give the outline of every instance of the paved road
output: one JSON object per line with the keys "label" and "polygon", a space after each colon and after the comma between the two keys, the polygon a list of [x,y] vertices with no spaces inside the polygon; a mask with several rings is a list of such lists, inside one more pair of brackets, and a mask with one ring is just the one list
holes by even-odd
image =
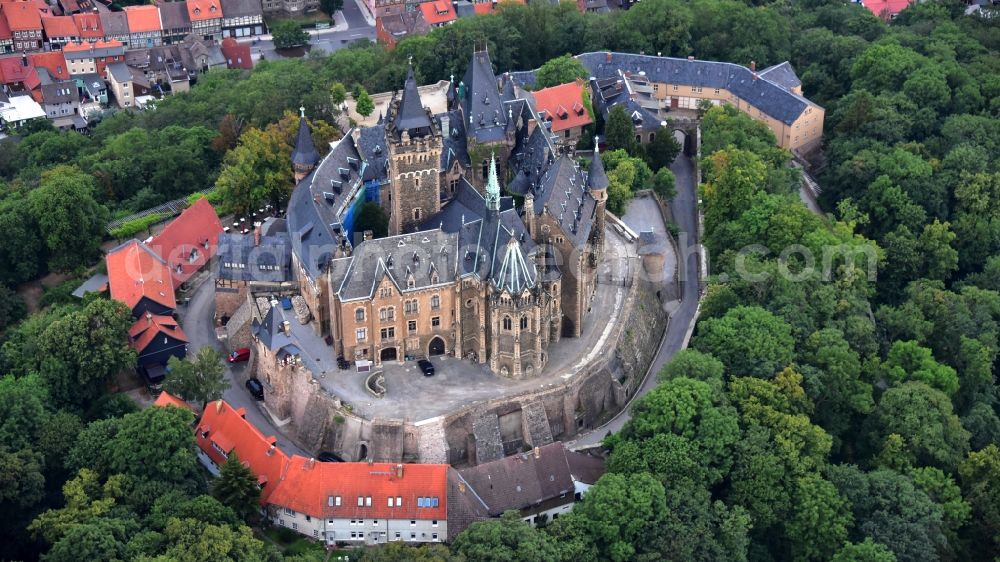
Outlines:
{"label": "paved road", "polygon": [[[699,295],[699,280],[696,248],[698,243],[697,214],[697,189],[692,161],[682,153],[671,166],[677,181],[677,195],[671,203],[671,208],[678,224],[679,234],[677,238],[679,252],[681,303],[672,316],[660,348],[642,385],[633,398],[644,395],[656,385],[656,373],[680,350],[686,347],[689,327],[697,311]],[[583,448],[597,445],[610,432],[618,432],[630,418],[631,402],[621,413],[604,425],[568,443],[572,448]]]}
{"label": "paved road", "polygon": [[[210,345],[225,355],[227,351],[217,339],[213,328],[215,307],[214,300],[213,282],[209,280],[200,287],[187,304],[178,307],[182,326],[189,339],[189,356],[194,356],[202,346]],[[313,456],[294,444],[275,427],[268,416],[261,410],[259,404],[244,387],[244,371],[247,367],[247,363],[241,363],[232,368],[227,362],[225,370],[232,385],[223,393],[223,399],[234,407],[246,408],[246,418],[258,428],[264,435],[277,437],[279,446],[289,455],[298,454],[309,457]]]}
{"label": "paved road", "polygon": [[[374,26],[369,24],[356,1],[352,0],[346,0],[341,12],[347,24],[347,29],[343,30],[326,29],[316,30],[309,30],[312,51],[320,50],[329,53],[346,46],[355,41],[365,39],[375,42],[376,38]],[[251,51],[255,58],[262,56],[268,60],[275,60],[283,57],[276,52],[270,35],[264,35],[257,38],[240,39],[242,43],[251,42]]]}

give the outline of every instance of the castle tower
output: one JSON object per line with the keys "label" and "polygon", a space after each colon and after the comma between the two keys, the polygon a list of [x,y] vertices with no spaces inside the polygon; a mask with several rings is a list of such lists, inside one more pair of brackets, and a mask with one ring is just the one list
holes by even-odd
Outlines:
{"label": "castle tower", "polygon": [[496,160],[495,156],[491,156],[485,199],[487,212],[499,212],[500,194],[500,189],[497,175],[496,164]]}
{"label": "castle tower", "polygon": [[422,106],[411,65],[408,71],[401,98],[392,102],[386,116],[386,136],[388,144],[390,189],[388,201],[382,201],[390,216],[389,235],[395,235],[417,229],[421,222],[440,210],[440,163],[443,139],[431,116],[430,111]]}
{"label": "castle tower", "polygon": [[591,195],[597,203],[595,211],[595,224],[594,231],[595,253],[599,255],[603,247],[607,194],[609,183],[599,151],[597,140],[595,137],[595,147],[593,157],[588,171],[587,186]]}
{"label": "castle tower", "polygon": [[515,143],[514,130],[509,124],[511,117],[510,108],[504,104],[498,86],[498,81],[494,73],[488,51],[484,49],[474,52],[458,90],[460,106],[467,138],[467,146],[471,161],[471,171],[466,178],[483,194],[486,181],[489,162],[486,157],[486,151],[499,155],[499,174],[501,178],[507,178],[507,161]]}
{"label": "castle tower", "polygon": [[295,146],[292,155],[292,160],[294,179],[296,184],[312,172],[320,158],[312,140],[310,130],[305,115],[305,108],[300,106],[300,121]]}

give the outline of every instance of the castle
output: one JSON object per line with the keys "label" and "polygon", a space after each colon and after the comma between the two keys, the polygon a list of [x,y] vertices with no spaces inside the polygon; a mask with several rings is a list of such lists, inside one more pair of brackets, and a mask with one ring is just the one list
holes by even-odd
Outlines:
{"label": "castle", "polygon": [[[497,80],[487,51],[476,51],[462,82],[449,84],[447,111],[436,115],[422,105],[411,66],[402,91],[376,126],[351,130],[321,161],[302,118],[292,161],[297,184],[289,203],[286,222],[292,248],[292,273],[315,320],[313,327],[345,360],[380,362],[447,354],[486,364],[497,375],[523,379],[538,374],[547,362],[547,346],[563,337],[578,337],[593,295],[603,244],[608,180],[597,150],[586,172],[568,155],[558,153],[546,126],[528,99],[517,96],[512,79]],[[352,242],[355,216],[365,202],[377,202],[389,217],[389,237]]]}

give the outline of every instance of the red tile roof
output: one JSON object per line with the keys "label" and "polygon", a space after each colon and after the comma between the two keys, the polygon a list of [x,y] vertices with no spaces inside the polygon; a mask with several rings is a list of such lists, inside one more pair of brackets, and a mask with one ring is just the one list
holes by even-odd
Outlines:
{"label": "red tile roof", "polygon": [[221,49],[227,61],[227,67],[230,69],[253,69],[253,61],[250,46],[246,44],[241,44],[231,37],[223,39],[221,45]]}
{"label": "red tile roof", "polygon": [[484,15],[489,14],[493,12],[493,3],[488,1],[486,2],[480,2],[474,4],[474,10],[476,14],[480,15]]}
{"label": "red tile roof", "polygon": [[205,198],[201,198],[165,227],[163,231],[151,240],[149,246],[161,256],[166,262],[173,280],[174,287],[178,287],[189,278],[215,255],[218,245],[218,237],[222,232],[222,227],[214,208]]}
{"label": "red tile roof", "polygon": [[562,131],[576,126],[587,125],[592,122],[586,109],[583,105],[583,86],[576,82],[572,82],[539,90],[532,93],[536,102],[536,110],[540,113],[545,110],[545,118],[551,122],[551,129],[553,133]]}
{"label": "red tile roof", "polygon": [[107,48],[111,49],[118,48],[122,49],[121,54],[124,55],[124,45],[121,41],[115,40],[99,40],[93,43],[87,42],[74,42],[68,43],[62,47],[62,52],[67,53],[84,52],[91,53],[96,49],[103,49]]}
{"label": "red tile roof", "polygon": [[191,406],[179,398],[172,395],[167,392],[163,391],[152,404],[155,406],[164,407],[169,406],[173,406],[182,408],[192,410]]}
{"label": "red tile roof", "polygon": [[862,0],[862,5],[878,17],[888,20],[906,8],[911,4],[911,0]]}
{"label": "red tile roof", "polygon": [[187,8],[189,17],[192,22],[209,20],[223,17],[223,12],[221,7],[221,3],[217,0],[187,0]]}
{"label": "red tile roof", "polygon": [[104,39],[104,34],[99,13],[79,13],[72,16],[75,21],[81,37],[88,39]]}
{"label": "red tile roof", "polygon": [[0,3],[4,15],[10,28],[13,32],[35,30],[42,30],[41,16],[37,4],[30,2],[16,1],[18,2],[4,2]]}
{"label": "red tile roof", "polygon": [[146,316],[135,321],[129,330],[129,337],[133,347],[140,353],[160,334],[164,335],[183,342],[189,341],[186,335],[173,317],[165,315],[154,315],[147,312]]}
{"label": "red tile roof", "polygon": [[80,35],[75,20],[70,16],[48,16],[42,18],[42,24],[46,37],[74,37]]}
{"label": "red tile roof", "polygon": [[7,84],[13,84],[25,81],[29,75],[35,71],[29,62],[28,66],[23,66],[23,56],[11,56],[9,57],[0,58],[0,83]]}
{"label": "red tile roof", "polygon": [[53,52],[34,53],[28,55],[30,64],[36,68],[43,68],[47,69],[54,80],[69,80],[70,76],[66,62],[62,51],[51,51]]}
{"label": "red tile roof", "polygon": [[12,32],[8,24],[5,16],[1,8],[0,10],[0,40],[7,40],[12,39]]}
{"label": "red tile roof", "polygon": [[153,5],[141,5],[137,6],[128,6],[124,8],[127,18],[128,25],[130,33],[137,33],[157,31],[162,31],[162,26],[159,8]]}
{"label": "red tile roof", "polygon": [[434,0],[420,3],[420,8],[427,23],[433,26],[447,23],[455,20],[457,16],[453,6],[449,0]]}
{"label": "red tile roof", "polygon": [[253,472],[263,486],[261,492],[261,503],[266,503],[280,483],[282,472],[288,462],[288,456],[277,447],[275,437],[266,437],[246,419],[244,409],[235,409],[223,400],[218,400],[207,405],[196,430],[196,441],[200,449],[219,466],[225,463],[228,454],[235,451],[239,457]]}
{"label": "red tile roof", "polygon": [[[316,517],[331,518],[446,520],[447,516],[447,486],[448,464],[405,464],[356,462],[340,463],[319,462],[296,455],[291,458],[280,483],[269,499],[272,504]],[[395,498],[402,498],[402,507],[395,506]],[[394,507],[387,507],[390,496],[394,499]],[[341,506],[335,505],[338,495],[341,499]],[[424,501],[432,507],[419,506]],[[358,506],[360,496],[364,505]]]}
{"label": "red tile roof", "polygon": [[[233,409],[226,401],[219,400],[208,405],[198,425],[196,439],[201,450],[219,466],[225,461],[225,454],[235,451],[264,485],[261,501],[317,517],[447,520],[447,492],[448,464],[405,464],[356,462],[330,463],[319,462],[297,455],[288,458],[279,448],[271,448],[276,442],[275,437],[266,437],[244,418],[244,409]],[[388,497],[393,497],[394,507],[388,507]],[[421,507],[424,498],[429,498],[428,507]],[[402,499],[402,507],[395,506],[397,497]],[[362,506],[358,506],[358,497],[362,497]],[[335,504],[339,495],[340,505]]]}
{"label": "red tile roof", "polygon": [[171,278],[165,262],[148,247],[135,239],[109,252],[106,259],[111,297],[127,305],[132,309],[145,297],[168,308],[176,308],[176,302]]}

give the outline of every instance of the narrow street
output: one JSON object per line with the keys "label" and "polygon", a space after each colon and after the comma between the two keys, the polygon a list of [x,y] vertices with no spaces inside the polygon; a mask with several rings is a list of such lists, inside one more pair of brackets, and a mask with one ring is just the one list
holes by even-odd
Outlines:
{"label": "narrow street", "polygon": [[679,232],[677,239],[679,250],[678,258],[680,290],[682,297],[681,303],[672,316],[659,350],[641,387],[622,411],[604,425],[581,436],[566,445],[575,448],[585,448],[598,445],[607,434],[619,431],[630,418],[630,409],[633,401],[650,391],[657,383],[656,374],[680,350],[686,348],[689,328],[698,308],[699,296],[699,268],[696,249],[698,244],[697,211],[697,191],[694,166],[690,158],[682,154],[670,166],[676,178],[677,194],[671,203],[671,208],[676,219]]}

